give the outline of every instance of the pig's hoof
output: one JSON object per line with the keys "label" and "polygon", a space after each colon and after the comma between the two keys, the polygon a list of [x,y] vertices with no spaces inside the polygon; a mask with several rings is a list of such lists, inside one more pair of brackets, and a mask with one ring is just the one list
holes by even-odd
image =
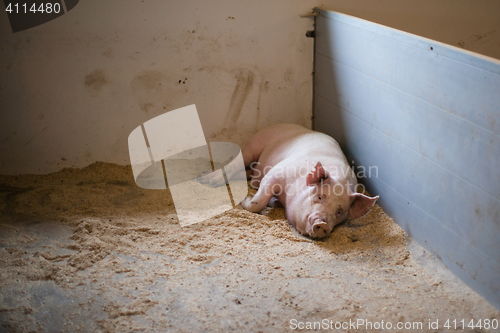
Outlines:
{"label": "pig's hoof", "polygon": [[241,206],[245,209],[249,211],[253,212],[252,208],[256,205],[256,203],[252,203],[253,195],[249,195],[241,202]]}
{"label": "pig's hoof", "polygon": [[278,198],[274,197],[272,197],[268,203],[267,206],[271,208],[275,208],[282,207],[284,206],[279,202]]}

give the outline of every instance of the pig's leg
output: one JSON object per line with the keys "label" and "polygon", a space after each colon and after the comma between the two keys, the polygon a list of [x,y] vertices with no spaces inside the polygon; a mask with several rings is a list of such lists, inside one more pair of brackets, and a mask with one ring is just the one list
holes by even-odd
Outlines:
{"label": "pig's leg", "polygon": [[262,141],[258,138],[259,134],[256,134],[246,145],[243,150],[242,154],[244,161],[246,171],[246,175],[247,179],[251,180],[249,185],[253,188],[258,189],[259,187],[259,180],[254,179],[254,171],[258,164],[257,164],[260,156],[264,148]]}
{"label": "pig's leg", "polygon": [[246,171],[246,175],[248,180],[252,177],[253,173],[252,163],[256,163],[258,160],[262,151],[260,147],[256,147],[256,145],[253,139],[251,139],[251,140],[244,148],[242,152],[242,154]]}
{"label": "pig's leg", "polygon": [[274,190],[276,190],[276,186],[279,185],[277,178],[273,174],[272,170],[260,181],[260,186],[257,192],[254,196],[247,196],[241,203],[242,207],[245,209],[255,213],[261,212],[267,205],[274,196]]}
{"label": "pig's leg", "polygon": [[257,164],[252,167],[252,163],[258,163],[261,156],[266,147],[273,145],[276,141],[280,139],[286,131],[281,130],[276,130],[276,124],[260,131],[253,136],[247,143],[243,149],[242,153],[243,157],[248,179],[250,179],[253,174],[254,176],[254,170],[259,168]]}

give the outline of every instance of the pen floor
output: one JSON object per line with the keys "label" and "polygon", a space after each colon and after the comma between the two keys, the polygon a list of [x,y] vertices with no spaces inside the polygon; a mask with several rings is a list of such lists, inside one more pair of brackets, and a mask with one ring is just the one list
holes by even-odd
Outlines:
{"label": "pen floor", "polygon": [[[227,331],[284,332],[320,321],[322,325],[361,320],[376,324],[391,322],[394,332],[396,323],[422,322],[422,331],[446,331],[442,325],[447,321],[500,319],[500,313],[450,272],[412,239],[376,204],[366,216],[341,223],[326,240],[315,241],[298,234],[286,220],[283,208],[267,208],[260,214],[249,213],[238,206],[216,217],[185,227],[180,227],[169,190],[143,190],[135,185],[130,167],[104,163],[95,163],[83,169],[67,169],[47,175],[0,176],[0,332],[111,332],[122,331],[195,332]],[[439,320],[439,330],[429,330],[429,323]],[[358,331],[370,331],[370,326],[361,326]],[[480,332],[467,327],[462,331]]]}

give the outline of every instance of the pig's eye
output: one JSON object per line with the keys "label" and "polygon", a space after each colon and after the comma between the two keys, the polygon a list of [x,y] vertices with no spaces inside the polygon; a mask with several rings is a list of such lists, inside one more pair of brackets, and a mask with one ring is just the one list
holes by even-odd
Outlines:
{"label": "pig's eye", "polygon": [[336,213],[336,216],[339,217],[342,215],[342,209],[338,209]]}
{"label": "pig's eye", "polygon": [[318,201],[321,202],[322,202],[323,197],[322,196],[318,196]]}

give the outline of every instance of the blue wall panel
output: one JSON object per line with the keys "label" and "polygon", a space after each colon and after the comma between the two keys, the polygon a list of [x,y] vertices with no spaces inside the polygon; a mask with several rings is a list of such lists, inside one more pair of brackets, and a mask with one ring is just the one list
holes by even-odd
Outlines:
{"label": "blue wall panel", "polygon": [[370,192],[381,195],[380,204],[406,232],[437,257],[455,273],[496,307],[500,308],[500,61],[482,56],[420,37],[346,15],[318,9],[319,15],[316,22],[315,87],[315,129],[330,134],[339,141],[349,159],[353,159],[357,165],[378,167],[378,176],[363,180]]}

